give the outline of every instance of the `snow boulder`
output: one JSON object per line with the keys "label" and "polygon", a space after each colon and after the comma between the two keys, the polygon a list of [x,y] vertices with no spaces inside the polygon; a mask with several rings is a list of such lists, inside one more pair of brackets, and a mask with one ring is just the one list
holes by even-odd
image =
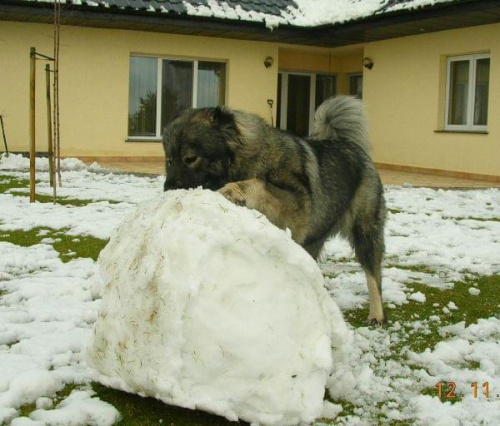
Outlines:
{"label": "snow boulder", "polygon": [[330,376],[340,376],[336,366],[345,365],[344,344],[348,335],[347,327],[336,305],[325,291],[323,277],[315,261],[283,231],[277,228],[258,212],[234,205],[217,193],[197,189],[170,191],[153,201],[144,203],[117,228],[99,260],[103,285],[100,312],[88,350],[88,358],[103,384],[130,392],[155,397],[169,404],[212,412],[232,420],[240,419],[267,425],[288,425],[311,421],[322,414],[325,387]]}

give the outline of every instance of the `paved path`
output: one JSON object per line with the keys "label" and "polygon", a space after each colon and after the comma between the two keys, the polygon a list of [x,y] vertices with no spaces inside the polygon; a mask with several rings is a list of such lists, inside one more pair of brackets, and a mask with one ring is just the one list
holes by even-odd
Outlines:
{"label": "paved path", "polygon": [[[452,188],[482,188],[495,187],[500,188],[500,182],[496,182],[441,176],[430,174],[407,172],[381,169],[383,170],[379,170],[383,183],[389,185],[411,185],[415,187],[429,187]],[[165,166],[163,160],[159,161],[111,161],[107,162],[100,160],[99,164],[103,167],[119,171],[125,171],[137,173],[160,174],[164,174]]]}

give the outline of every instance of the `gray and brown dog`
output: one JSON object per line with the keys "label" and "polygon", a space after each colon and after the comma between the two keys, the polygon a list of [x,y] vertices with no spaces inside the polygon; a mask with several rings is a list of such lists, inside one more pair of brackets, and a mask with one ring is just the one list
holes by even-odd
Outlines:
{"label": "gray and brown dog", "polygon": [[293,239],[304,247],[314,258],[318,258],[326,240],[337,234],[344,236],[351,244],[366,275],[370,301],[369,323],[381,325],[385,319],[382,301],[381,267],[384,251],[384,228],[386,213],[382,184],[370,156],[366,125],[361,100],[344,96],[327,99],[317,110],[310,138],[305,140],[270,126],[261,118],[252,114],[220,107],[189,110],[170,124],[164,131],[163,141],[166,157],[166,173],[165,190],[198,187],[217,190],[234,202],[259,211],[278,227],[291,230]]}

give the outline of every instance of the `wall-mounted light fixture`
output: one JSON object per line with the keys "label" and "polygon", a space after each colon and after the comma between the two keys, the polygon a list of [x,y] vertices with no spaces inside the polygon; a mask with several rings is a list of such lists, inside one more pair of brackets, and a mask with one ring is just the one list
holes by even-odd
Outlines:
{"label": "wall-mounted light fixture", "polygon": [[373,68],[374,64],[373,60],[371,59],[372,58],[367,57],[363,58],[363,66],[366,68],[371,70]]}
{"label": "wall-mounted light fixture", "polygon": [[272,66],[274,62],[274,59],[270,56],[269,56],[265,58],[264,63],[265,67],[268,68]]}

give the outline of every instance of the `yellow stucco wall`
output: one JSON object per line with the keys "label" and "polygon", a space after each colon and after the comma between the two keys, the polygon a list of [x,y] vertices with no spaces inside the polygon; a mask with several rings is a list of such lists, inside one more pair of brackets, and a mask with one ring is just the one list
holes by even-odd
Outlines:
{"label": "yellow stucco wall", "polygon": [[[365,46],[365,56],[371,57],[375,64],[372,70],[364,70],[364,98],[370,122],[370,133],[376,161],[384,163],[500,176],[500,24],[467,28],[371,43]],[[488,134],[437,132],[444,120],[445,57],[488,51],[491,55],[488,121]]]}
{"label": "yellow stucco wall", "polygon": [[313,73],[332,73],[336,75],[337,81],[337,94],[348,94],[349,88],[349,75],[357,73],[362,73],[362,65],[363,55],[362,48],[358,47],[347,50],[343,48],[341,49],[322,50],[312,49],[309,51],[304,48],[298,49],[283,47],[279,49],[279,69],[282,71],[291,71]]}
{"label": "yellow stucco wall", "polygon": [[[129,74],[129,58],[132,53],[209,60],[223,60],[227,62],[226,100],[229,106],[254,112],[268,119],[270,114],[267,99],[276,99],[278,70],[313,72],[333,72],[337,74],[339,93],[346,93],[348,74],[363,71],[364,79],[364,100],[368,114],[375,162],[500,176],[500,77],[500,24],[496,24],[370,43],[363,47],[357,46],[329,50],[316,48],[294,47],[269,43],[140,32],[62,26],[61,43],[61,108],[62,152],[66,156],[163,156],[161,143],[127,142]],[[34,45],[42,53],[52,55],[52,25],[0,22],[0,113],[4,117],[9,146],[12,151],[27,151],[29,146],[29,48]],[[488,134],[445,133],[437,131],[444,118],[444,67],[446,55],[458,55],[485,51],[491,52],[489,113]],[[37,148],[45,152],[46,134],[44,63],[38,62]],[[363,56],[371,57],[376,62],[372,70],[362,69]],[[262,61],[269,55],[275,59],[274,65],[266,70]]]}
{"label": "yellow stucco wall", "polygon": [[[128,126],[129,60],[131,53],[160,55],[198,59],[227,61],[226,101],[228,106],[254,112],[270,120],[270,114],[267,99],[276,99],[278,46],[274,44],[222,39],[143,32],[97,29],[62,26],[61,31],[60,72],[61,141],[62,154],[66,156],[160,156],[164,153],[160,143],[126,142]],[[52,25],[6,22],[0,22],[0,112],[4,117],[9,146],[11,151],[28,151],[29,145],[29,51],[32,45],[40,52],[51,56],[53,51]],[[41,151],[46,151],[46,123],[44,62],[37,65],[37,148]],[[262,63],[267,56],[273,56],[276,63],[267,70]]]}
{"label": "yellow stucco wall", "polygon": [[279,53],[279,70],[313,72],[350,73],[361,72],[362,68],[362,48],[358,48],[349,50],[343,49],[327,49],[319,50],[311,48],[311,50],[305,50],[306,48],[297,49],[281,47]]}

